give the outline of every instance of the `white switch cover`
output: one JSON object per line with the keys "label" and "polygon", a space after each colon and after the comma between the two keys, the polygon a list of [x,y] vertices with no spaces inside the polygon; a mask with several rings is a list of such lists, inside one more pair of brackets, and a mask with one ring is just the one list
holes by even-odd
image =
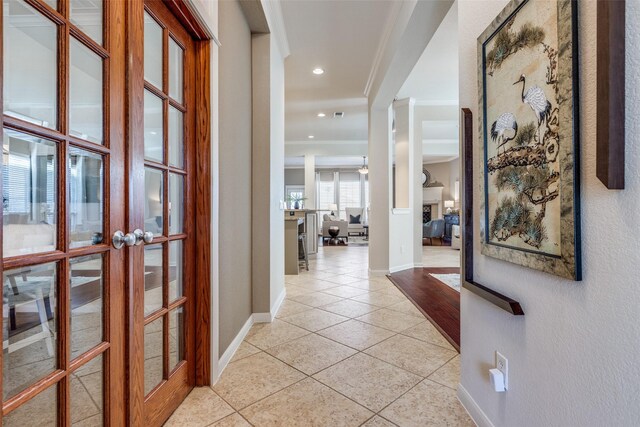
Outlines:
{"label": "white switch cover", "polygon": [[504,384],[505,390],[508,390],[508,361],[506,357],[500,353],[501,352],[496,351],[496,368],[502,372],[504,376]]}

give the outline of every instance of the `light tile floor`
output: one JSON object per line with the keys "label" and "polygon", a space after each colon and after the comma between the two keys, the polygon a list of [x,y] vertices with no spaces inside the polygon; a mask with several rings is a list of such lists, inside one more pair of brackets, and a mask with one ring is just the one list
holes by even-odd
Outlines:
{"label": "light tile floor", "polygon": [[[320,253],[310,263],[310,271],[286,278],[287,297],[272,324],[255,324],[213,389],[199,388],[194,390],[166,424],[169,426],[334,426],[474,426],[455,395],[460,373],[460,356],[440,334],[386,277],[369,277],[367,269],[367,247],[351,245],[347,247],[320,247]],[[432,258],[453,264],[458,251],[428,248]]]}
{"label": "light tile floor", "polygon": [[460,258],[461,250],[453,249],[449,246],[439,246],[423,246],[423,267],[460,267]]}

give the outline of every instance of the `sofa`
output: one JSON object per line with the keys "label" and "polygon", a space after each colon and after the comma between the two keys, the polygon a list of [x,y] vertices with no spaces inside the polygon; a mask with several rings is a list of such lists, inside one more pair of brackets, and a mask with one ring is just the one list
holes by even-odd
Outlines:
{"label": "sofa", "polygon": [[[348,224],[348,235],[364,235],[365,215],[364,213],[365,209],[363,208],[345,208],[346,216]],[[354,220],[352,223],[351,218],[355,219]],[[354,221],[359,220],[358,222]]]}

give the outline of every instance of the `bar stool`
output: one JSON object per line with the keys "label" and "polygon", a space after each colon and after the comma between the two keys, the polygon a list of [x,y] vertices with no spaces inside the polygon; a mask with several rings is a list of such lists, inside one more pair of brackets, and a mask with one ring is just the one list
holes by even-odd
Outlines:
{"label": "bar stool", "polygon": [[304,265],[307,271],[309,271],[308,252],[307,254],[306,245],[306,234],[307,233],[303,232],[298,234],[299,250],[299,261],[304,263]]}

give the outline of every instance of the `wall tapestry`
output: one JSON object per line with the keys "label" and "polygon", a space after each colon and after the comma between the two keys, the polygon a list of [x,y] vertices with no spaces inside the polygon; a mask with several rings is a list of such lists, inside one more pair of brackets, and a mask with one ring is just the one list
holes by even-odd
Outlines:
{"label": "wall tapestry", "polygon": [[579,157],[577,37],[577,3],[570,0],[513,0],[478,39],[480,120],[480,133],[483,146],[483,175],[484,205],[482,211],[482,254],[494,257],[575,280],[581,280],[579,198]]}

